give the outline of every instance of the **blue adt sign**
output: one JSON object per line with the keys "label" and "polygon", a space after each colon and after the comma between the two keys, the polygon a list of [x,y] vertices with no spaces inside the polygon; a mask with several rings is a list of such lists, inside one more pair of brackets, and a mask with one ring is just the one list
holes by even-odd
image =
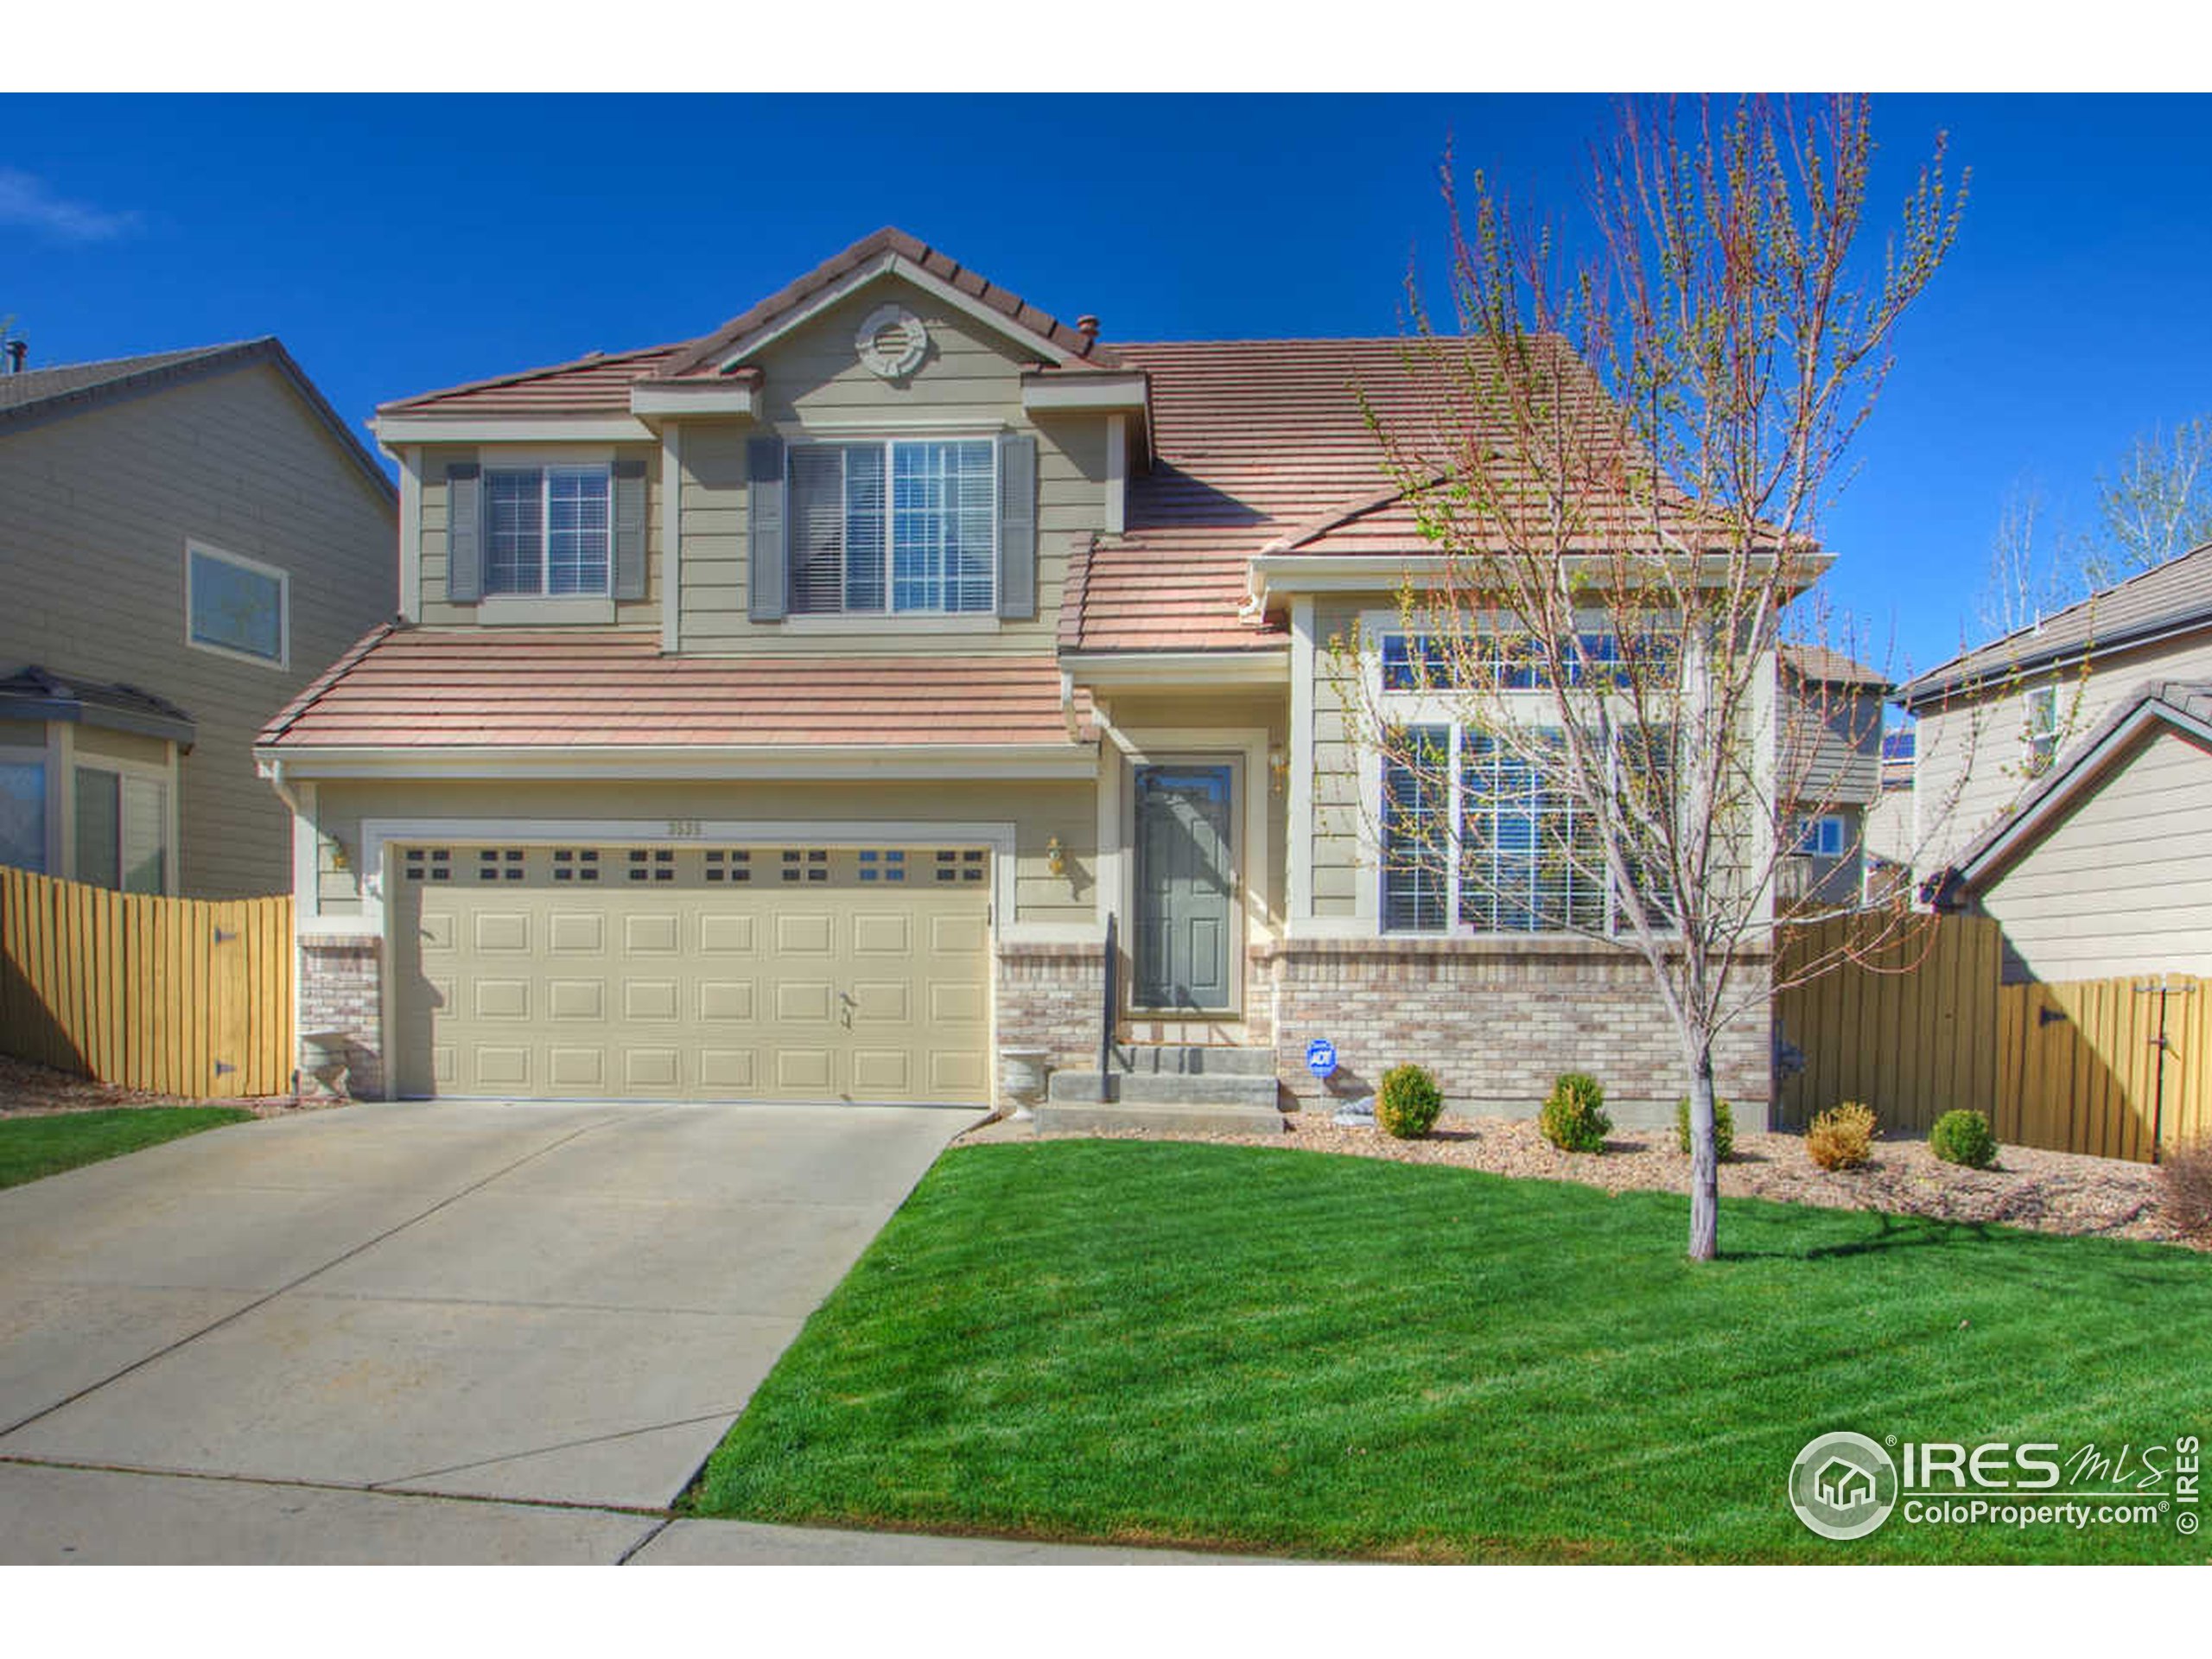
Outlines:
{"label": "blue adt sign", "polygon": [[1338,1068],[1338,1057],[1333,1044],[1326,1039],[1315,1039],[1309,1042],[1306,1051],[1306,1062],[1308,1068],[1317,1077],[1326,1078]]}

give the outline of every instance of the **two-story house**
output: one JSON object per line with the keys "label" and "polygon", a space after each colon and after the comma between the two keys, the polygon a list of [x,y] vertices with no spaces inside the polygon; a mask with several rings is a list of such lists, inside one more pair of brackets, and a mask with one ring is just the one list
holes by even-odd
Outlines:
{"label": "two-story house", "polygon": [[2003,924],[2007,978],[2070,981],[2157,971],[2212,974],[2212,885],[2202,858],[2205,833],[2212,824],[2212,544],[2107,588],[2037,623],[1935,668],[1901,689],[1900,698],[1917,719],[1915,790],[1922,892],[1940,908],[1972,910]]}
{"label": "two-story house", "polygon": [[293,886],[291,815],[257,776],[252,747],[261,726],[337,655],[393,611],[396,495],[391,479],[274,338],[0,374],[0,558],[7,601],[0,609],[0,862],[130,892],[226,899],[285,891]]}
{"label": "two-story house", "polygon": [[[1060,1066],[1098,1068],[1111,931],[1123,1055],[1208,1073],[1207,1098],[1321,1097],[1304,1058],[1310,1038],[1335,1041],[1345,1093],[1408,1058],[1431,1064],[1460,1106],[1529,1110],[1561,1069],[1598,1071],[1625,1112],[1671,1113],[1681,1058],[1641,962],[1536,906],[1500,915],[1395,888],[1371,827],[1381,764],[1350,740],[1329,647],[1362,618],[1389,624],[1419,536],[1388,481],[1354,388],[1383,404],[1412,394],[1396,340],[1111,343],[1088,316],[1070,327],[912,237],[884,231],[701,338],[510,375],[385,404],[375,430],[401,466],[401,620],[362,640],[262,734],[263,767],[298,810],[304,1022],[352,1043],[354,1084],[366,1093],[992,1102],[1003,1053],[1033,1049]],[[1731,1033],[1722,1087],[1754,1119],[1767,1095],[1767,1031],[1751,1021]]]}
{"label": "two-story house", "polygon": [[1882,737],[1888,684],[1884,675],[1834,648],[1806,643],[1785,645],[1779,652],[1781,775],[1792,782],[1800,798],[1793,804],[1789,827],[1794,858],[1782,874],[1787,890],[1782,896],[1802,911],[1854,908],[1864,902],[1870,847],[1868,817],[1882,793]]}

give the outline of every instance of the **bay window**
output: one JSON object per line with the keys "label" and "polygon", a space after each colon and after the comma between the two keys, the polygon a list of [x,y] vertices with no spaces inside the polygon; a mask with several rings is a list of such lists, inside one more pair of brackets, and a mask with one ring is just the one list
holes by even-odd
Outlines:
{"label": "bay window", "polygon": [[792,614],[989,614],[996,607],[998,497],[995,444],[988,438],[795,444],[788,452],[791,531],[790,608]]}

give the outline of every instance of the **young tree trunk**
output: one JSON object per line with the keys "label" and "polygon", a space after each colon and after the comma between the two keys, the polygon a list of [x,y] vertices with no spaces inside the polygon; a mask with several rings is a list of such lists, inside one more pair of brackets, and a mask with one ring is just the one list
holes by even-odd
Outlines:
{"label": "young tree trunk", "polygon": [[1718,1202],[1718,1160],[1715,1140],[1715,1103],[1711,1036],[1706,1033],[1696,1034],[1690,1059],[1689,1122],[1691,1152],[1691,1208],[1688,1255],[1692,1261],[1711,1261],[1717,1255]]}

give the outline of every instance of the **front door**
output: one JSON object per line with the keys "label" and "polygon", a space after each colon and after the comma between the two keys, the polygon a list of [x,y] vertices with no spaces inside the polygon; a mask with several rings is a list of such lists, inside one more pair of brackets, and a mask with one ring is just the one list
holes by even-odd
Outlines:
{"label": "front door", "polygon": [[1232,1006],[1230,971],[1234,893],[1231,826],[1232,768],[1225,765],[1140,766],[1135,774],[1135,1001],[1140,1008],[1225,1011]]}

